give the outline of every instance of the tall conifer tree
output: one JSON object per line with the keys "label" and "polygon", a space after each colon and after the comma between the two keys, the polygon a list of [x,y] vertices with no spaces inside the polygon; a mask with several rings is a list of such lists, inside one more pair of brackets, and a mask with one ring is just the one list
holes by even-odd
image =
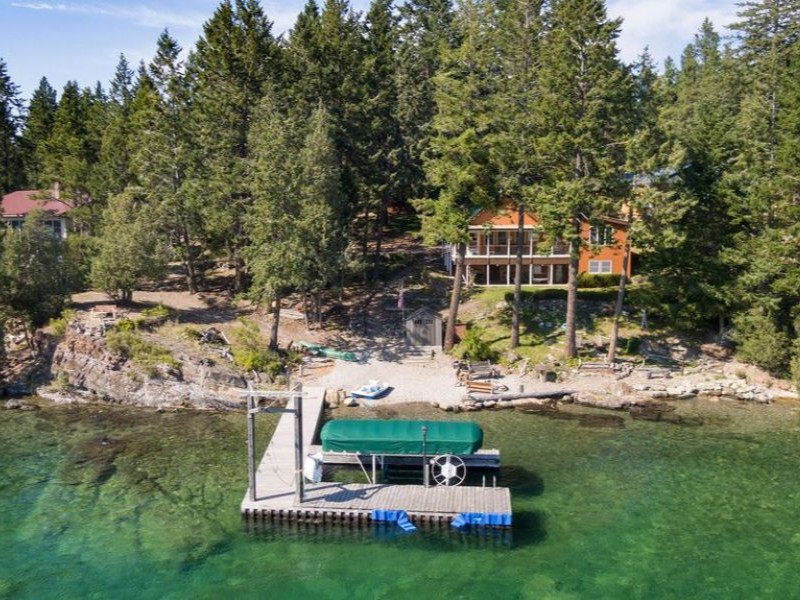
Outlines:
{"label": "tall conifer tree", "polygon": [[409,0],[400,6],[399,11],[401,17],[397,72],[398,108],[397,116],[403,141],[403,151],[400,175],[402,195],[407,198],[421,198],[430,195],[433,191],[426,180],[424,169],[424,158],[429,150],[429,141],[433,134],[433,120],[436,110],[433,79],[440,67],[442,53],[456,44],[453,22],[453,9],[451,0]]}
{"label": "tall conifer tree", "polygon": [[191,73],[196,82],[192,120],[195,132],[195,142],[202,151],[193,177],[205,200],[204,213],[208,239],[229,252],[235,271],[234,289],[242,292],[246,288],[241,251],[246,242],[243,218],[252,202],[248,182],[248,163],[250,156],[248,138],[254,110],[269,83],[280,75],[279,49],[271,32],[272,25],[256,0],[224,0],[204,28],[191,62]]}
{"label": "tall conifer tree", "polygon": [[468,222],[474,209],[496,204],[496,173],[487,139],[491,132],[492,122],[490,99],[497,86],[496,57],[489,33],[494,27],[495,10],[492,1],[464,0],[458,3],[454,22],[461,44],[443,53],[441,68],[434,79],[437,111],[433,119],[434,136],[430,140],[431,152],[425,166],[428,179],[438,192],[434,197],[419,201],[424,236],[431,243],[447,242],[456,248],[454,278],[444,342],[444,351],[450,351],[454,345],[455,329],[465,273],[464,260],[468,238]]}
{"label": "tall conifer tree", "polygon": [[5,193],[18,188],[23,181],[24,177],[22,168],[19,132],[21,121],[22,102],[19,96],[19,89],[9,76],[5,62],[0,57],[0,192]]}
{"label": "tall conifer tree", "polygon": [[609,200],[622,192],[624,153],[631,96],[631,90],[627,72],[619,62],[616,44],[621,21],[608,19],[604,3],[599,0],[558,0],[552,3],[547,32],[542,44],[541,88],[542,92],[541,114],[547,134],[542,138],[540,146],[548,174],[549,192],[543,198],[541,213],[554,232],[564,237],[570,246],[565,352],[568,357],[576,356],[576,313],[578,262],[581,245],[581,222],[597,218],[614,206]]}
{"label": "tall conifer tree", "polygon": [[23,130],[23,142],[25,154],[25,167],[28,186],[40,188],[46,187],[52,183],[44,180],[42,176],[43,163],[47,141],[52,132],[58,103],[56,90],[51,86],[46,78],[42,77],[30,100]]}

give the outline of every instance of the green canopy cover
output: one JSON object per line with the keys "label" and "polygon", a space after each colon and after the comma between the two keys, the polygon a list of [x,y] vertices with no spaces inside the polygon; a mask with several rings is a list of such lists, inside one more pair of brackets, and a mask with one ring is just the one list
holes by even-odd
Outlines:
{"label": "green canopy cover", "polygon": [[369,454],[400,455],[419,455],[423,454],[422,427],[427,427],[426,444],[426,453],[431,455],[446,454],[472,454],[482,447],[483,433],[481,427],[472,422],[437,421],[377,420],[331,420],[322,427],[321,436],[323,451],[332,451]]}

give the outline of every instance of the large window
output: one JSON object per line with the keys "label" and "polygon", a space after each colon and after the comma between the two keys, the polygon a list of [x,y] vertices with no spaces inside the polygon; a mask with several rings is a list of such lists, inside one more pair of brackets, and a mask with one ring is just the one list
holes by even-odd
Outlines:
{"label": "large window", "polygon": [[590,243],[593,245],[612,245],[614,242],[614,231],[612,227],[608,226],[592,226],[590,230]]}
{"label": "large window", "polygon": [[588,272],[591,274],[608,274],[612,273],[612,262],[609,260],[589,260],[588,267]]}

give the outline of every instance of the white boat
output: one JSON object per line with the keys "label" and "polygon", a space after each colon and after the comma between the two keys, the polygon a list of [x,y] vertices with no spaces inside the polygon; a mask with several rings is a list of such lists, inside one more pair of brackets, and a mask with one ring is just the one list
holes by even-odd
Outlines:
{"label": "white boat", "polygon": [[361,386],[351,392],[351,396],[355,398],[376,399],[385,393],[389,388],[389,384],[385,382],[379,382],[376,380],[371,380],[366,384]]}

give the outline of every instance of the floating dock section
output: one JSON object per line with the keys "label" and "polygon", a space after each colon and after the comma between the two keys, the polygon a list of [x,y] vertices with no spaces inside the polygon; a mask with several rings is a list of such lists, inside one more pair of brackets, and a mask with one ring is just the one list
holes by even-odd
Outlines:
{"label": "floating dock section", "polygon": [[[296,427],[294,412],[285,412],[281,417],[255,474],[255,494],[249,487],[241,504],[241,513],[246,519],[268,522],[284,522],[291,521],[346,524],[357,526],[386,521],[385,515],[403,511],[415,526],[450,526],[473,525],[497,528],[511,527],[512,512],[510,490],[504,487],[396,485],[392,484],[349,484],[333,482],[305,483],[303,501],[299,500],[296,490],[296,477],[301,476],[296,467],[295,431]],[[310,452],[320,423],[324,399],[324,388],[306,386],[302,393],[302,432],[304,456]],[[286,407],[287,411],[294,410],[294,399],[290,399]]]}

